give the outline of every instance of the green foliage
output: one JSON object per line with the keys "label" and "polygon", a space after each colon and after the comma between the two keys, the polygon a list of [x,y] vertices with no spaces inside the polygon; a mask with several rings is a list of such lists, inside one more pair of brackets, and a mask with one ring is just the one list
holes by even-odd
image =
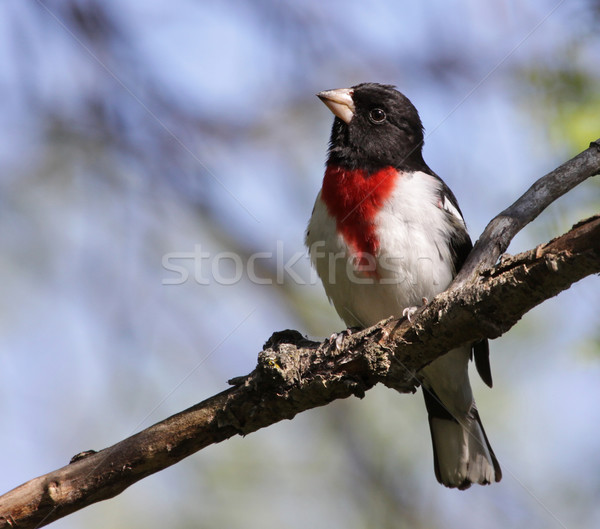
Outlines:
{"label": "green foliage", "polygon": [[555,146],[562,149],[566,146],[568,155],[573,155],[586,148],[590,140],[600,137],[600,70],[591,71],[588,66],[583,66],[577,59],[582,50],[574,46],[570,51],[566,51],[563,57],[548,64],[533,63],[518,71],[517,79],[530,89],[523,92],[526,111],[531,111],[535,120],[546,124],[549,137]]}

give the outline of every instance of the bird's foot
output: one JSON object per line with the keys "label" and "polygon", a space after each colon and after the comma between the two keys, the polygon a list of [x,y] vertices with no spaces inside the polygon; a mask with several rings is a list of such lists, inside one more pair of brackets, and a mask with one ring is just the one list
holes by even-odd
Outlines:
{"label": "bird's foot", "polygon": [[403,310],[402,315],[402,316],[407,318],[409,322],[413,323],[412,322],[412,316],[418,311],[419,307],[417,306],[411,306],[413,307],[408,307]]}
{"label": "bird's foot", "polygon": [[329,340],[330,344],[335,342],[335,346],[337,351],[341,351],[343,348],[343,344],[344,338],[353,334],[356,329],[349,328],[338,333],[334,333],[330,336]]}
{"label": "bird's foot", "polygon": [[341,349],[343,341],[344,336],[343,331],[339,333],[334,333],[329,337],[329,341],[331,345],[332,344],[335,343],[335,347],[338,352]]}
{"label": "bird's foot", "polygon": [[[412,306],[404,309],[402,313],[402,316],[407,318],[410,323],[412,323],[412,316],[418,311],[420,307],[416,306]],[[428,303],[428,299],[424,297],[422,299],[422,304],[425,305]]]}

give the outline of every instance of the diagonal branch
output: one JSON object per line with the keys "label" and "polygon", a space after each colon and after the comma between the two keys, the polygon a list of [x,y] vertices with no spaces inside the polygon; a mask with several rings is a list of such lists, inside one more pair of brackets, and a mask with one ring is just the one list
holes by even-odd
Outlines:
{"label": "diagonal branch", "polygon": [[[588,275],[600,272],[600,215],[580,223],[563,236],[517,256],[504,256],[494,268],[479,269],[475,261],[472,272],[428,304],[411,322],[401,319],[389,319],[360,332],[345,332],[336,339],[320,343],[309,340],[296,331],[284,331],[273,335],[259,354],[257,367],[251,374],[230,381],[233,387],[116,444],[99,452],[80,454],[67,466],[34,479],[0,497],[0,529],[13,527],[28,528],[40,527],[93,503],[113,497],[134,483],[173,464],[205,447],[237,435],[245,435],[284,419],[292,419],[297,413],[354,395],[360,397],[378,382],[402,392],[413,392],[418,384],[417,371],[451,348],[486,337],[495,338],[507,331],[530,309]],[[519,200],[490,223],[473,252],[481,252],[483,263],[494,262],[520,228],[537,216],[543,207],[562,194],[561,187],[572,188],[575,182],[600,171],[600,147],[596,141],[588,150],[540,180]]]}
{"label": "diagonal branch", "polygon": [[497,259],[508,247],[510,242],[521,229],[533,220],[554,201],[588,178],[600,173],[600,168],[598,162],[600,155],[600,138],[590,144],[589,148],[584,151],[538,180],[516,201],[509,207],[500,213],[489,223],[480,237],[454,281],[453,285],[460,285],[465,283],[477,268],[489,267],[495,264]]}

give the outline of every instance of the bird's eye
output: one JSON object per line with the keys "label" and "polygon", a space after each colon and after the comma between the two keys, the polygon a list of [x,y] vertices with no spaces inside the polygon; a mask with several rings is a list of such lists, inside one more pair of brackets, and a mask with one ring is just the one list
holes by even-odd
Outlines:
{"label": "bird's eye", "polygon": [[374,108],[369,112],[369,116],[370,120],[374,123],[380,123],[384,122],[386,118],[386,114],[382,109],[378,108]]}

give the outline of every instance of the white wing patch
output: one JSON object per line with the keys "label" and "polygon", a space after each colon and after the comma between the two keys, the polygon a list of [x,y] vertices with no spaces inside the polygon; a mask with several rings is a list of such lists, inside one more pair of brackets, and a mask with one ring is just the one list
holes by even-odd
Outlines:
{"label": "white wing patch", "polygon": [[454,216],[464,225],[464,220],[460,213],[457,209],[451,202],[448,197],[449,196],[444,195],[443,200],[440,205],[440,207]]}

